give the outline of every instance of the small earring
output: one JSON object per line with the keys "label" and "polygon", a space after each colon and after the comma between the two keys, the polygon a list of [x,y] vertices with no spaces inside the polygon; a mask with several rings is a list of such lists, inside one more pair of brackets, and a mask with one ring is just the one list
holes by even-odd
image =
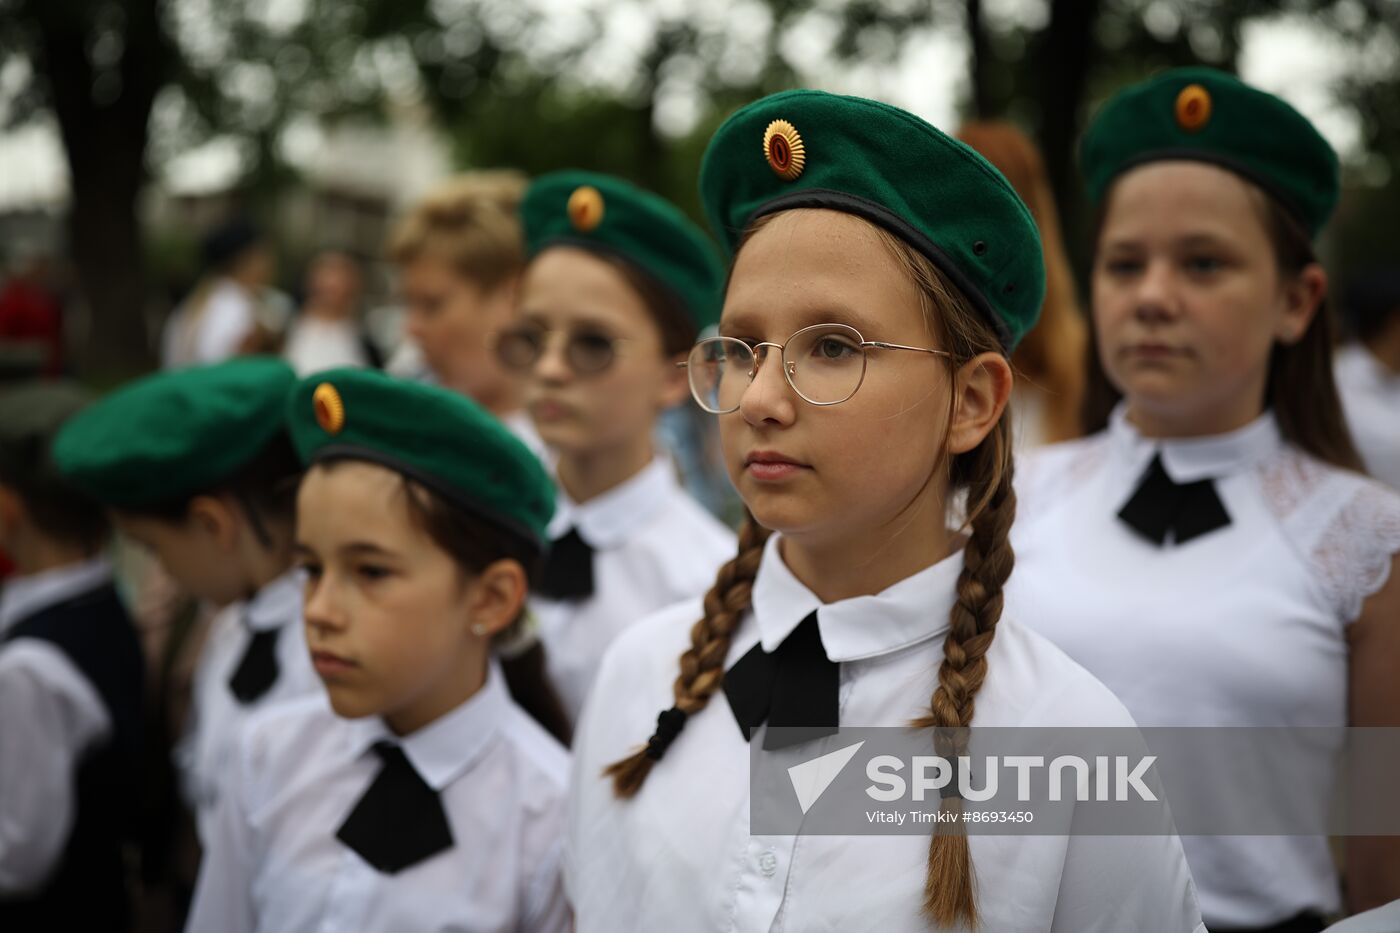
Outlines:
{"label": "small earring", "polygon": [[484,636],[488,634],[488,629],[483,623],[474,623],[471,627],[471,632],[475,635],[480,636]]}

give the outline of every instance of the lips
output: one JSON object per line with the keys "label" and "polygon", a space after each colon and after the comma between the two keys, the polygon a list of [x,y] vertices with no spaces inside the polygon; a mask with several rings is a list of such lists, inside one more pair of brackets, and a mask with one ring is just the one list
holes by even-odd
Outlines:
{"label": "lips", "polygon": [[754,478],[763,481],[778,481],[790,478],[811,468],[807,465],[774,451],[753,451],[745,459],[745,470]]}
{"label": "lips", "polygon": [[343,674],[359,666],[355,662],[331,652],[321,650],[311,651],[311,658],[313,666],[319,675],[323,677],[332,677]]}

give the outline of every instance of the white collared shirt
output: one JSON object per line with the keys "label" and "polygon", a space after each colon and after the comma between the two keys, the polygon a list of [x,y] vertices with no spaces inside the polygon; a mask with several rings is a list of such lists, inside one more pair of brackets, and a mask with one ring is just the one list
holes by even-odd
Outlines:
{"label": "white collared shirt", "polygon": [[[41,886],[58,864],[75,822],[75,771],[86,754],[111,736],[112,721],[96,689],[57,645],[34,637],[0,643],[0,896],[31,891]],[[50,607],[111,582],[111,568],[105,559],[96,559],[6,581],[0,595],[0,638],[21,622]]]}
{"label": "white collared shirt", "polygon": [[1334,360],[1335,376],[1349,428],[1370,475],[1400,491],[1400,373],[1390,371],[1362,345],[1352,344],[1341,348]]}
{"label": "white collared shirt", "polygon": [[559,876],[568,771],[568,754],[510,699],[498,669],[492,669],[483,688],[460,706],[398,742],[418,774],[440,794],[455,844],[449,849],[394,874],[381,874],[336,838],[337,831],[381,769],[373,744],[393,737],[379,718],[348,720],[335,716],[324,697],[312,697],[265,712],[251,722],[239,751],[201,871],[188,929],[200,933],[317,933],[364,931],[403,933],[562,933],[569,929],[569,913]]}
{"label": "white collared shirt", "polygon": [[[654,930],[683,931],[927,931],[921,912],[929,844],[927,836],[751,836],[749,750],[721,693],[690,719],[633,800],[618,800],[601,772],[606,765],[632,753],[654,731],[658,712],[671,706],[677,661],[702,610],[697,600],[659,613],[621,635],[607,655],[575,736],[575,772],[565,874],[580,933]],[[1004,836],[973,834],[970,839],[982,933],[1186,933],[1203,929],[1177,837]],[[730,647],[726,668],[759,642],[773,649],[814,609],[827,656],[840,663],[841,725],[904,725],[928,711],[963,558],[959,552],[877,594],[823,604],[787,570],[774,534],[765,549],[753,592],[753,608],[743,616]],[[988,672],[976,699],[975,726],[1132,726],[1132,719],[1105,687],[1044,639],[1005,617],[987,654]]]}
{"label": "white collared shirt", "polygon": [[[1230,434],[1158,442],[1140,435],[1119,406],[1105,433],[1045,449],[1022,467],[1018,481],[1019,511],[1012,537],[1017,563],[1008,590],[1008,607],[1025,607],[1025,619],[1108,685],[1142,726],[1345,726],[1347,722],[1347,625],[1357,617],[1365,599],[1383,585],[1400,542],[1400,496],[1370,479],[1322,463],[1285,442],[1271,413]],[[1325,838],[1304,836],[1188,836],[1183,839],[1198,885],[1204,915],[1212,925],[1246,927],[1269,925],[1308,909],[1331,912],[1340,905],[1335,872]],[[1138,536],[1116,516],[1157,454],[1170,478],[1181,484],[1211,477],[1232,524],[1178,546],[1159,547]],[[1329,749],[1322,749],[1288,776],[1306,798],[1325,802],[1333,775]],[[1227,764],[1210,760],[1199,767],[1201,787],[1193,799],[1225,798],[1218,788],[1233,786]]]}
{"label": "white collared shirt", "polygon": [[712,586],[719,567],[736,555],[736,535],[701,507],[680,486],[669,458],[660,455],[637,475],[613,489],[582,504],[574,504],[561,489],[549,533],[553,540],[564,536],[572,527],[595,550],[593,566],[595,588],[592,597],[577,601],[556,601],[537,596],[530,600],[545,648],[549,676],[571,720],[577,718],[607,646],[626,628],[661,608],[703,595]]}
{"label": "white collared shirt", "polygon": [[[246,719],[260,709],[324,690],[311,665],[301,618],[303,587],[300,571],[290,570],[262,587],[250,600],[229,605],[214,616],[194,674],[186,732],[173,752],[185,799],[194,810],[200,839],[206,840],[222,783],[226,780],[230,756]],[[278,677],[265,694],[246,706],[238,701],[228,684],[255,633],[275,629],[280,630],[276,645]]]}

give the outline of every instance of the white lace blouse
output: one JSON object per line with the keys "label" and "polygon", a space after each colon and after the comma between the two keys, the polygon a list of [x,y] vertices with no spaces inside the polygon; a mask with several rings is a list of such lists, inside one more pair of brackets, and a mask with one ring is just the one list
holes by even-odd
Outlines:
{"label": "white lace blouse", "polygon": [[[1118,409],[1105,433],[1045,449],[1020,464],[1018,515],[1012,537],[1018,563],[1008,586],[1008,606],[1034,606],[1020,614],[1116,692],[1141,726],[1344,726],[1347,721],[1348,648],[1344,629],[1359,616],[1365,599],[1382,588],[1400,544],[1400,495],[1365,477],[1325,464],[1284,441],[1271,413],[1226,436],[1161,441],[1142,437]],[[1183,836],[1207,926],[1262,926],[1306,910],[1332,911],[1340,905],[1337,879],[1325,838],[1302,836]],[[1183,544],[1157,547],[1116,517],[1156,454],[1177,484],[1212,477],[1231,524]],[[1312,783],[1305,793],[1324,801],[1333,777],[1331,764],[1322,761],[1287,778]],[[1203,762],[1202,780],[1229,787],[1229,773],[1214,775]]]}

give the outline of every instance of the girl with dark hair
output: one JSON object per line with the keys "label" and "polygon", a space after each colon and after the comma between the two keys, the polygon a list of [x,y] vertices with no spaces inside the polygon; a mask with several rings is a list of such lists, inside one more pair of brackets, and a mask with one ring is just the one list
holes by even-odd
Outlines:
{"label": "girl with dark hair", "polygon": [[554,502],[549,479],[532,454],[486,411],[455,393],[355,368],[321,373],[299,384],[287,402],[287,425],[307,469],[297,495],[297,554],[306,575],[304,610],[307,645],[326,694],[270,711],[249,726],[230,766],[229,784],[200,875],[188,929],[212,933],[333,928],[385,931],[564,932],[570,920],[559,877],[567,763],[565,751],[511,699],[491,647],[520,623],[529,579]]}
{"label": "girl with dark hair", "polygon": [[[1316,756],[1298,762],[1286,779],[1309,804],[1325,805],[1343,726],[1400,725],[1400,574],[1393,573],[1400,544],[1400,496],[1361,476],[1332,375],[1333,322],[1325,306],[1327,278],[1310,245],[1336,204],[1337,157],[1309,122],[1286,103],[1216,70],[1182,68],[1125,90],[1103,107],[1082,144],[1083,173],[1101,212],[1093,268],[1093,323],[1102,375],[1120,398],[1100,434],[1043,452],[1022,474],[1023,515],[1014,538],[1021,564],[1010,603],[1034,608],[1036,626],[1115,691],[1142,726],[1337,727]],[[1318,930],[1343,903],[1326,838],[1319,836],[1187,836],[1186,848],[1210,930]],[[1347,843],[1346,893],[1354,909],[1400,896],[1400,843],[1384,838],[1352,838]],[[1175,800],[1218,801],[1226,814],[1256,795],[1219,756],[1200,761],[1193,786],[1178,785]]]}
{"label": "girl with dark hair", "polygon": [[576,778],[565,872],[580,930],[882,930],[1201,931],[1179,841],[1170,833],[1138,837],[968,835],[959,798],[946,794],[938,806],[953,818],[928,836],[753,836],[749,759],[791,744],[792,725],[830,736],[843,726],[915,726],[935,749],[935,727],[966,740],[966,726],[1133,725],[1105,687],[1044,640],[1003,615],[1003,592],[1014,562],[1008,538],[1016,507],[1007,403],[1013,381],[1008,356],[1040,311],[1045,276],[1034,222],[1005,180],[974,152],[911,115],[878,102],[793,90],[738,110],[717,132],[702,163],[701,192],[712,226],[735,254],[717,336],[695,344],[686,361],[692,391],[702,408],[719,416],[726,466],[748,510],[738,549],[702,600],[672,607],[626,630],[609,650],[575,736]]}
{"label": "girl with dark hair", "polygon": [[519,321],[496,336],[497,356],[506,368],[525,377],[524,397],[538,433],[553,453],[559,505],[550,529],[552,543],[532,606],[539,623],[549,675],[572,725],[577,717],[605,649],[625,627],[659,609],[702,594],[734,547],[734,534],[685,493],[672,458],[657,448],[656,429],[661,413],[689,400],[684,371],[678,368],[700,330],[716,319],[722,268],[712,242],[670,202],[619,178],[568,170],[540,177],[526,192],[521,208],[529,260],[521,280]]}
{"label": "girl with dark hair", "polygon": [[238,731],[255,711],[317,690],[300,627],[299,580],[293,568],[293,499],[301,468],[279,417],[295,376],[285,362],[269,357],[242,357],[218,364],[157,373],[121,387],[69,420],[55,440],[54,460],[72,484],[106,506],[121,534],[152,551],[170,576],[194,596],[219,608],[200,650],[185,733],[173,753],[185,797],[194,814],[201,839],[206,838]]}

